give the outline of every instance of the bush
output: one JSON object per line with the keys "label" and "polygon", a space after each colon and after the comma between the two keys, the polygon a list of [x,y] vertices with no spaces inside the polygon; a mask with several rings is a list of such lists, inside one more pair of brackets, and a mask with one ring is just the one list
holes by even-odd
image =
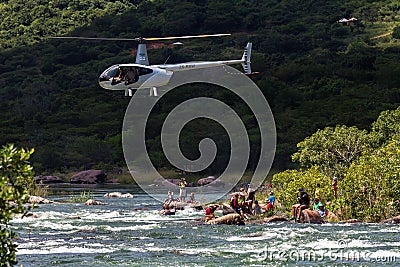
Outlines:
{"label": "bush", "polygon": [[2,146],[0,153],[0,256],[0,266],[8,266],[17,264],[16,255],[16,250],[17,246],[13,242],[17,235],[9,228],[9,226],[14,214],[27,212],[27,208],[22,205],[28,201],[28,190],[33,187],[33,171],[31,166],[28,161],[34,149],[27,151],[23,149],[19,150],[12,145]]}
{"label": "bush", "polygon": [[331,188],[331,182],[329,178],[321,172],[317,166],[314,166],[309,169],[305,170],[289,170],[274,175],[272,181],[273,184],[276,189],[275,194],[277,199],[284,207],[288,211],[290,211],[292,205],[298,202],[296,195],[297,190],[300,188],[304,188],[311,197],[315,197],[316,190],[317,188],[317,184],[321,185],[319,188],[321,201],[325,203],[333,199],[333,192]]}
{"label": "bush", "polygon": [[398,26],[393,29],[392,37],[396,39],[400,39],[400,26]]}

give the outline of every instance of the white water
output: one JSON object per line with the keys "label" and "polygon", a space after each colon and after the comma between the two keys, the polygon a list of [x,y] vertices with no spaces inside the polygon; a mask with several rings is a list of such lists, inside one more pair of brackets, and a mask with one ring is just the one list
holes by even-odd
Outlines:
{"label": "white water", "polygon": [[[400,266],[400,225],[360,224],[343,224],[303,225],[291,223],[279,223],[259,225],[233,226],[222,225],[218,226],[203,225],[194,219],[203,217],[203,212],[192,210],[178,211],[175,216],[163,216],[158,213],[161,205],[146,195],[136,191],[134,199],[102,199],[103,191],[95,194],[95,198],[109,204],[105,206],[86,206],[82,204],[59,204],[41,205],[32,212],[39,218],[16,218],[13,222],[14,229],[18,234],[18,260],[24,266],[219,266],[383,266]],[[60,199],[70,197],[66,195],[56,197]],[[70,216],[80,216],[79,220]]]}

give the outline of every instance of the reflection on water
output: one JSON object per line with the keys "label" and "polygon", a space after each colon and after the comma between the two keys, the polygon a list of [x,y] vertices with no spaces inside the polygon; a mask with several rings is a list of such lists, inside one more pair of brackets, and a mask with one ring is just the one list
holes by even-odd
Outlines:
{"label": "reflection on water", "polygon": [[[203,216],[203,212],[192,210],[181,211],[174,216],[162,216],[158,214],[161,204],[145,194],[137,187],[124,187],[106,186],[100,187],[62,186],[52,188],[57,194],[50,196],[52,200],[62,201],[71,197],[71,193],[76,194],[83,191],[92,191],[94,198],[109,204],[104,206],[87,206],[77,203],[41,205],[34,210],[36,218],[13,219],[13,227],[19,235],[18,260],[24,266],[383,266],[400,266],[400,225],[361,224],[353,225],[348,224],[304,225],[289,223],[237,226],[215,225],[217,226],[203,225],[195,219]],[[136,196],[131,199],[104,199],[103,194],[113,191],[128,192]]]}

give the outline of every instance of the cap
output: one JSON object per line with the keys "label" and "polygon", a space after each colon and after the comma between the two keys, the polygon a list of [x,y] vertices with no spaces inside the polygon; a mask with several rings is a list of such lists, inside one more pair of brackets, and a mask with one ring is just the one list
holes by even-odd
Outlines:
{"label": "cap", "polygon": [[299,188],[297,192],[304,192],[304,188]]}

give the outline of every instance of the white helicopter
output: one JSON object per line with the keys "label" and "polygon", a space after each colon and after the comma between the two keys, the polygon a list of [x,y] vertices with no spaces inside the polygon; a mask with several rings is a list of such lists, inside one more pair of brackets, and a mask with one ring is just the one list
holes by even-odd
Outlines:
{"label": "white helicopter", "polygon": [[106,69],[99,77],[99,85],[103,88],[109,90],[124,90],[126,96],[133,96],[133,90],[142,89],[150,89],[150,96],[158,96],[157,88],[168,84],[174,72],[212,67],[218,66],[222,64],[242,64],[245,74],[252,74],[251,69],[250,62],[252,43],[247,43],[242,58],[237,60],[214,61],[194,62],[188,62],[176,64],[149,65],[146,45],[143,41],[169,40],[210,37],[227,36],[232,34],[213,34],[209,35],[204,35],[152,38],[98,38],[76,37],[52,37],[55,39],[72,39],[95,40],[131,41],[136,41],[139,43],[135,63],[121,64],[116,64]]}

